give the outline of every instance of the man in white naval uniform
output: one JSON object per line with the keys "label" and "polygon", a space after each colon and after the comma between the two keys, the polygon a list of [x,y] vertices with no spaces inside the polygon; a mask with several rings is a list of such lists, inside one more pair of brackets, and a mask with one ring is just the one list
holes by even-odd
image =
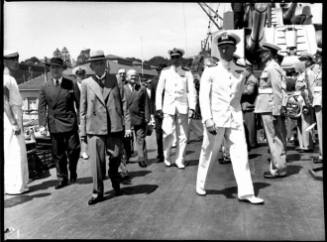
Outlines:
{"label": "man in white naval uniform", "polygon": [[164,162],[166,166],[170,167],[173,163],[170,158],[170,152],[174,139],[174,134],[176,133],[177,144],[176,151],[176,159],[175,163],[177,167],[181,169],[185,168],[184,159],[187,144],[188,124],[188,118],[193,117],[196,104],[196,93],[194,85],[192,72],[181,66],[182,62],[181,62],[184,52],[183,50],[174,48],[175,49],[169,51],[172,65],[162,70],[157,86],[156,93],[156,106],[157,114],[164,117],[162,125],[163,135]]}
{"label": "man in white naval uniform", "polygon": [[202,74],[200,85],[200,105],[202,116],[202,120],[206,127],[201,150],[198,168],[196,184],[196,193],[199,195],[206,195],[205,184],[208,171],[211,162],[216,160],[219,149],[224,138],[230,149],[230,155],[233,169],[238,189],[238,199],[253,204],[263,204],[264,200],[255,196],[248,160],[248,154],[243,121],[242,110],[240,102],[241,96],[243,92],[245,79],[245,67],[237,65],[233,59],[233,55],[236,49],[236,45],[240,40],[238,36],[232,33],[224,32],[217,36],[218,49],[221,57],[216,66],[207,67]]}

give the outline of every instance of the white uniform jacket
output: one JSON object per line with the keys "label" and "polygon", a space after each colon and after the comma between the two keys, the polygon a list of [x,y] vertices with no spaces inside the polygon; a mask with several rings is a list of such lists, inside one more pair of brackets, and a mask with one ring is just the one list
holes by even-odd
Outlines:
{"label": "white uniform jacket", "polygon": [[156,92],[156,110],[162,110],[165,114],[175,115],[176,110],[181,114],[187,114],[189,109],[195,110],[196,102],[196,93],[193,80],[193,76],[190,71],[186,70],[182,67],[177,67],[175,71],[175,66],[171,66],[162,70],[158,82]]}
{"label": "white uniform jacket", "polygon": [[244,86],[246,73],[245,72],[245,68],[236,64],[232,61],[228,62],[221,60],[216,66],[208,67],[205,69],[201,77],[199,99],[203,123],[209,119],[213,119],[217,127],[232,128],[238,128],[243,125],[243,116],[240,101]]}
{"label": "white uniform jacket", "polygon": [[322,106],[322,70],[320,65],[316,64],[315,64],[312,69],[314,76],[313,81],[311,82],[309,82],[309,87],[313,96],[313,101],[312,106]]}

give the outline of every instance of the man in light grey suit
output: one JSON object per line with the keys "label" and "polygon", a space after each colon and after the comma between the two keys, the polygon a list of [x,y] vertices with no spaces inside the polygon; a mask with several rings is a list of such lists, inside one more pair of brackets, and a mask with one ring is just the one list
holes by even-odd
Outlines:
{"label": "man in light grey suit", "polygon": [[99,50],[90,53],[90,67],[96,74],[83,80],[81,88],[80,114],[81,130],[81,138],[88,141],[89,157],[93,178],[93,195],[87,204],[92,205],[102,200],[104,191],[103,182],[105,175],[106,166],[105,161],[106,152],[109,156],[109,177],[116,195],[121,195],[120,184],[120,176],[118,172],[118,168],[121,160],[123,132],[124,131],[123,122],[125,118],[125,128],[130,130],[130,124],[126,110],[126,103],[124,97],[121,98],[120,93],[115,76],[110,74],[106,67],[106,61],[104,52]]}

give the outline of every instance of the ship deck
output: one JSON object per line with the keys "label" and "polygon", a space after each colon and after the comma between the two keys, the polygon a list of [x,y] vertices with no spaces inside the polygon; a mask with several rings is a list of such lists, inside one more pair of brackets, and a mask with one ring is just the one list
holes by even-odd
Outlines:
{"label": "ship deck", "polygon": [[76,183],[55,191],[56,177],[55,168],[50,168],[50,177],[34,180],[29,184],[31,192],[18,196],[5,195],[4,214],[5,227],[11,230],[5,234],[5,239],[181,239],[240,240],[325,240],[323,182],[312,178],[307,171],[314,166],[311,160],[312,153],[299,154],[292,148],[288,153],[288,166],[289,176],[280,179],[268,180],[263,177],[263,173],[268,167],[267,160],[268,156],[267,147],[264,143],[249,153],[253,181],[256,194],[265,199],[265,205],[257,206],[239,202],[236,195],[237,190],[231,164],[213,163],[207,179],[207,196],[203,197],[195,195],[195,182],[201,141],[191,141],[187,148],[186,160],[188,164],[185,170],[180,170],[175,167],[166,168],[163,163],[155,163],[156,151],[154,134],[147,138],[147,145],[150,162],[148,167],[142,168],[132,159],[128,166],[132,184],[121,185],[125,195],[113,197],[110,180],[105,180],[105,200],[92,206],[88,206],[87,202],[90,197],[92,189],[92,180],[89,161],[80,159],[78,166],[78,179]]}

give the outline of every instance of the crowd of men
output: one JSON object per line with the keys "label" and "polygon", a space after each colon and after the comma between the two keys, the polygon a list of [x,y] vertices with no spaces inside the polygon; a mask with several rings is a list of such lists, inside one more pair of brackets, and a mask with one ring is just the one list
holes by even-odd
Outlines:
{"label": "crowd of men", "polygon": [[[271,156],[269,166],[263,175],[267,179],[281,178],[287,176],[287,138],[293,135],[292,128],[285,128],[291,116],[289,98],[297,92],[301,107],[296,123],[299,144],[302,152],[312,152],[312,125],[315,121],[317,125],[320,153],[316,163],[322,163],[321,48],[314,57],[306,52],[300,57],[302,61],[295,62],[287,70],[280,68],[281,57],[278,53],[279,47],[270,43],[264,43],[259,53],[259,59],[263,66],[259,81],[253,73],[251,65],[240,63],[235,53],[240,38],[233,33],[221,32],[214,41],[218,48],[220,57],[218,62],[205,62],[204,70],[198,78],[187,68],[182,65],[183,50],[175,48],[169,51],[171,62],[169,66],[161,66],[159,79],[142,82],[136,70],[119,70],[117,75],[111,74],[104,52],[100,50],[91,51],[89,62],[94,74],[87,77],[85,70],[78,68],[74,69],[77,82],[63,77],[64,63],[61,58],[53,57],[48,64],[52,78],[42,86],[39,99],[39,123],[41,132],[49,130],[52,143],[52,156],[56,166],[58,182],[55,188],[59,189],[75,182],[78,176],[77,167],[79,157],[90,160],[93,182],[92,195],[87,204],[92,205],[104,200],[104,188],[103,181],[106,176],[106,156],[109,160],[108,176],[116,196],[121,195],[120,182],[128,177],[128,164],[135,146],[139,166],[143,168],[148,165],[146,146],[146,138],[154,125],[157,144],[157,159],[169,168],[173,165],[180,169],[185,169],[185,153],[191,129],[203,137],[195,186],[196,193],[201,196],[206,195],[205,187],[207,174],[211,163],[217,160],[219,151],[222,146],[232,165],[238,189],[238,199],[253,204],[264,204],[264,199],[255,196],[248,158],[248,151],[257,146],[257,116],[263,127]],[[9,194],[20,194],[28,191],[26,174],[27,158],[22,143],[23,134],[21,104],[21,99],[16,82],[10,74],[18,60],[18,53],[5,53],[4,93],[5,129],[5,191]],[[191,121],[201,117],[203,125],[198,131]],[[172,160],[171,151],[172,146],[176,146],[176,158]],[[20,144],[17,152],[13,152],[13,140]]]}

